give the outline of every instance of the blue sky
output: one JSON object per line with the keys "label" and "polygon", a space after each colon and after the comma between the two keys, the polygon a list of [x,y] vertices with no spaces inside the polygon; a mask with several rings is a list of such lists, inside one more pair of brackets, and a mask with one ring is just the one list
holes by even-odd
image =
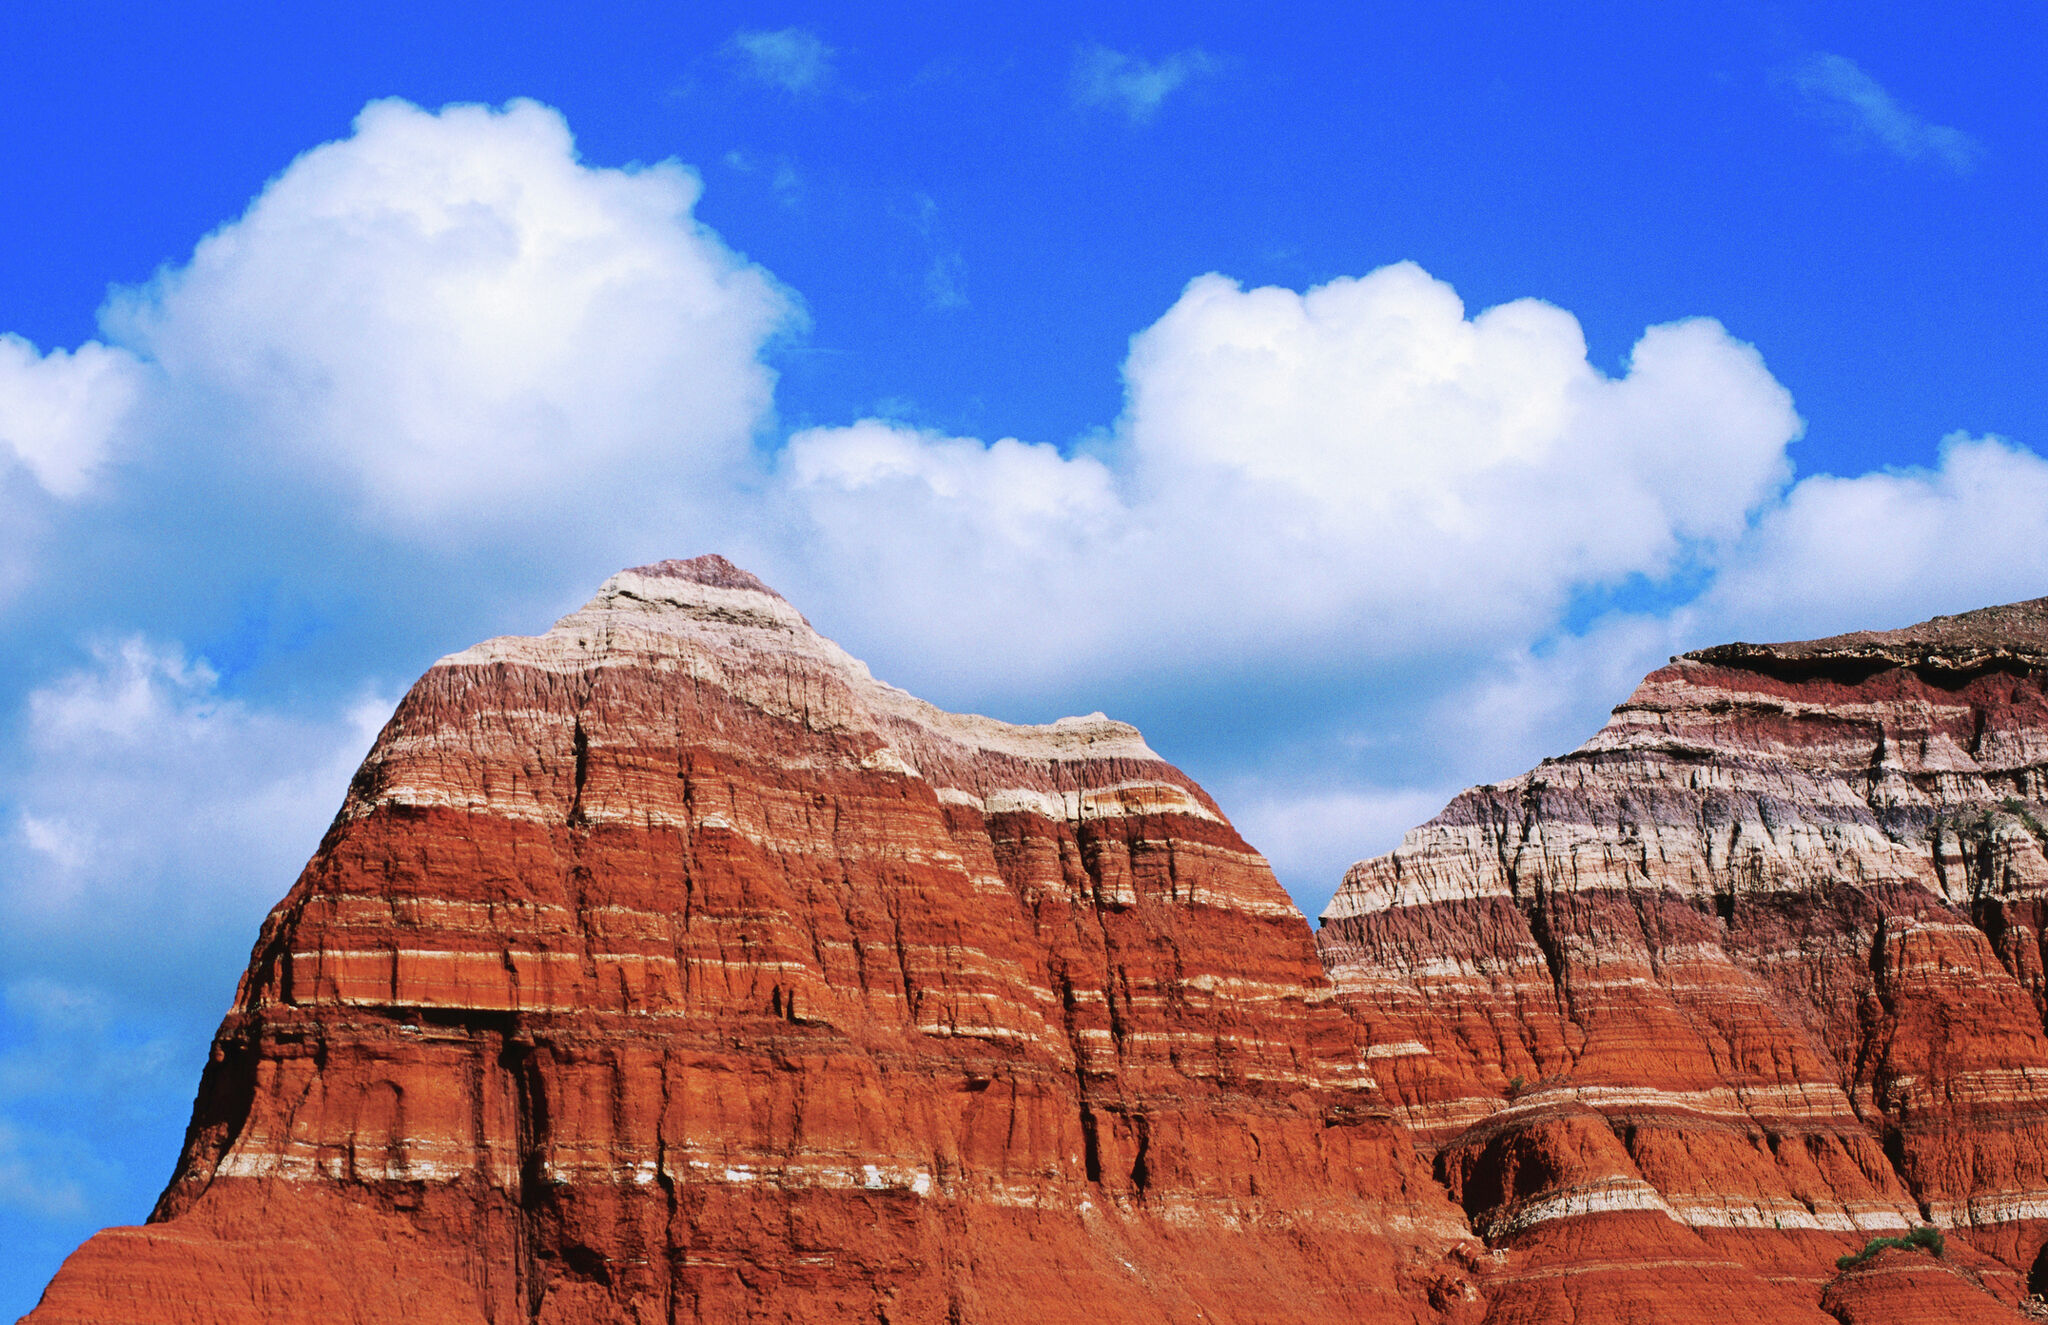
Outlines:
{"label": "blue sky", "polygon": [[2042,13],[1985,5],[1478,6],[843,7],[35,6],[8,3],[0,38],[0,668],[0,1240],[0,1316],[27,1309],[63,1254],[97,1226],[141,1218],[169,1171],[205,1047],[264,911],[288,887],[391,703],[435,657],[493,633],[538,631],[622,564],[720,549],[760,572],[879,673],[939,702],[1027,721],[1105,708],[1207,783],[1312,914],[1352,858],[1384,849],[1466,783],[1507,776],[1584,738],[1643,671],[1682,647],[1882,625],[2048,592],[2048,406]]}

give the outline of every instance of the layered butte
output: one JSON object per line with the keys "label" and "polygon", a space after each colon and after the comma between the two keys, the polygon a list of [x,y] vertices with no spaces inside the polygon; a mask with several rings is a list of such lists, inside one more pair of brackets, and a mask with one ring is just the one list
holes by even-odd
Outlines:
{"label": "layered butte", "polygon": [[[409,693],[365,762],[320,850],[266,923],[206,1067],[182,1157],[149,1224],[100,1233],[69,1259],[30,1318],[37,1325],[393,1325],[851,1321],[935,1325],[1378,1322],[2010,1321],[2048,1244],[2048,600],[1936,620],[1907,631],[1693,653],[1652,674],[1587,745],[1512,782],[1470,790],[1390,854],[1352,868],[1315,934],[1205,792],[1102,715],[1026,727],[944,712],[880,683],[756,579],[714,556],[626,571],[543,636],[494,640],[441,661]],[[1943,1251],[1865,1245],[1931,1223],[1946,1233]]]}
{"label": "layered butte", "polygon": [[496,639],[441,661],[413,688],[375,745],[317,855],[268,920],[206,1068],[183,1156],[149,1225],[100,1233],[68,1261],[29,1320],[58,1322],[924,1322],[1399,1321],[1477,1318],[1482,1247],[1375,1090],[1356,1022],[1336,1004],[1305,921],[1209,797],[1123,725],[1096,715],[1033,728],[944,712],[878,682],[755,578],[712,556],[624,571],[542,637]]}
{"label": "layered butte", "polygon": [[[1734,645],[1684,656],[1649,676],[1592,741],[1508,783],[1471,789],[1389,855],[1355,865],[1325,913],[1318,944],[1392,1109],[1435,1156],[1436,1172],[1485,1238],[1514,1262],[1487,1286],[1493,1320],[1511,1321],[1653,1314],[1691,1279],[1759,1278],[1753,1300],[1788,1318],[1823,1306],[1839,1320],[1922,1319],[1934,1292],[1997,1314],[2023,1292],[2048,1233],[2048,1044],[2043,1034],[2043,899],[2048,896],[2048,599],[1890,631],[1781,646]],[[1921,1223],[1949,1230],[1947,1256],[1886,1252],[1883,1265],[1838,1273],[1836,1258]]]}

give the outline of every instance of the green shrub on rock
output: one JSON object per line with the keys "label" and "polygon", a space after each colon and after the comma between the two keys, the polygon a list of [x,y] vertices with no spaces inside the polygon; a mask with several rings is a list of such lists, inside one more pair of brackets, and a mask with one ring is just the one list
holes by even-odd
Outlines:
{"label": "green shrub on rock", "polygon": [[1860,1252],[1843,1255],[1836,1260],[1838,1270],[1846,1271],[1869,1260],[1885,1249],[1923,1249],[1938,1257],[1944,1255],[1945,1245],[1944,1237],[1938,1227],[1931,1225],[1915,1226],[1902,1237],[1872,1237]]}

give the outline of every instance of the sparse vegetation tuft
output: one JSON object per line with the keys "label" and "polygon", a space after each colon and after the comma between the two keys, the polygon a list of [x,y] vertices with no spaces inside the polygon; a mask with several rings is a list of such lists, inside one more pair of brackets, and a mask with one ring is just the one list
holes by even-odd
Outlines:
{"label": "sparse vegetation tuft", "polygon": [[1860,1252],[1840,1256],[1836,1262],[1838,1270],[1846,1271],[1869,1260],[1885,1249],[1922,1249],[1937,1257],[1944,1255],[1945,1244],[1943,1236],[1937,1227],[1931,1225],[1916,1226],[1902,1237],[1873,1237]]}
{"label": "sparse vegetation tuft", "polygon": [[2028,832],[2038,840],[2048,841],[2048,829],[2032,814],[2028,803],[2016,797],[2007,796],[2000,802],[2003,809],[2018,819]]}

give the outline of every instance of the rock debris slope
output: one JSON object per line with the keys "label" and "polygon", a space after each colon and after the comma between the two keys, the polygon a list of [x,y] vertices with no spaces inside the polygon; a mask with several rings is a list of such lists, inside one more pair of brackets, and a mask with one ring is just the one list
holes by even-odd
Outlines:
{"label": "rock debris slope", "polygon": [[66,1262],[31,1322],[915,1322],[1416,1321],[1477,1319],[1481,1245],[1375,1092],[1355,1021],[1337,1006],[1300,913],[1206,794],[1123,725],[1096,715],[1031,728],[943,712],[878,682],[750,574],[712,557],[627,570],[542,637],[496,639],[441,661],[410,691],[364,764],[319,852],[267,922],[205,1072],[183,1156],[149,1225],[100,1233]]}
{"label": "rock debris slope", "polygon": [[[2048,1039],[2044,1039],[2044,904],[2048,904],[2048,599],[1931,621],[1908,630],[1778,646],[1734,645],[1687,655],[1651,675],[1588,744],[1511,782],[1469,790],[1387,856],[1355,865],[1325,913],[1318,943],[1344,1003],[1366,1027],[1368,1061],[1395,1114],[1435,1156],[1436,1173],[1510,1267],[1486,1285],[1492,1321],[1664,1317],[1686,1281],[1754,1275],[1778,1315],[1822,1307],[1840,1320],[2009,1319],[2048,1237]],[[1949,1231],[1945,1257],[1894,1251],[1843,1273],[1834,1262],[1870,1239],[1929,1222]]]}

